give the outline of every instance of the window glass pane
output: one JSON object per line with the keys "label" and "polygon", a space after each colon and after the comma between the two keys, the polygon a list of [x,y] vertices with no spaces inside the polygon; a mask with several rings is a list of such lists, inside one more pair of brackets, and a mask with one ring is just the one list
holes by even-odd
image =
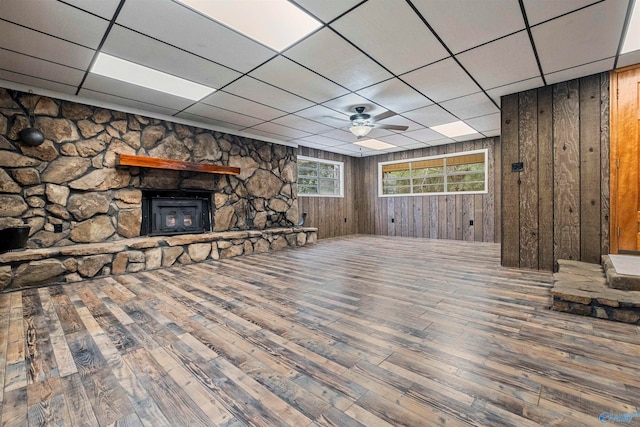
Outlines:
{"label": "window glass pane", "polygon": [[484,163],[477,163],[473,164],[467,164],[451,165],[447,165],[447,173],[463,172],[468,171],[483,171],[484,169]]}
{"label": "window glass pane", "polygon": [[419,176],[436,175],[441,175],[445,172],[443,167],[430,167],[432,168],[427,168],[413,169],[412,172],[412,176],[415,177]]}
{"label": "window glass pane", "polygon": [[331,178],[338,178],[337,167],[336,165],[326,164],[321,164],[323,163],[319,164],[319,173],[320,177]]}
{"label": "window glass pane", "polygon": [[341,164],[328,163],[321,160],[314,161],[302,158],[298,158],[298,179],[297,181],[299,194],[314,195],[318,195],[341,196]]}

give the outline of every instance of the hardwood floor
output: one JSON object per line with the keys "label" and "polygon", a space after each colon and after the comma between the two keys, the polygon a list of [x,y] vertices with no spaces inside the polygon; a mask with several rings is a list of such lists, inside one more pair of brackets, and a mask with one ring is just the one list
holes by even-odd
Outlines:
{"label": "hardwood floor", "polygon": [[[567,426],[600,425],[600,413],[635,414],[640,410],[640,327],[550,311],[551,273],[500,268],[498,244],[369,236],[355,236],[321,241],[314,246],[0,295],[0,392],[2,425],[109,426],[280,426],[497,425],[520,426]],[[640,417],[630,423],[640,425]]]}

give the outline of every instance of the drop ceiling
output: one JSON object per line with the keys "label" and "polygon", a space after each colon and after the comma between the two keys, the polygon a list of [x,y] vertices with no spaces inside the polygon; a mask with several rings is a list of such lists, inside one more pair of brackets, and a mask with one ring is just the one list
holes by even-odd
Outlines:
{"label": "drop ceiling", "polygon": [[[358,140],[348,130],[348,118],[356,106],[365,106],[372,116],[391,110],[398,114],[379,123],[409,126],[404,132],[375,128],[368,137],[396,146],[381,152],[392,152],[500,135],[500,96],[640,62],[640,51],[619,55],[623,31],[631,0],[300,0],[290,1],[322,23],[318,30],[279,53],[173,0],[0,0],[0,86],[115,108],[290,145],[300,145],[353,156],[366,156],[381,153],[353,144]],[[214,93],[196,102],[88,72],[98,51],[217,89]],[[428,128],[458,120],[468,123],[477,133],[450,139]]]}

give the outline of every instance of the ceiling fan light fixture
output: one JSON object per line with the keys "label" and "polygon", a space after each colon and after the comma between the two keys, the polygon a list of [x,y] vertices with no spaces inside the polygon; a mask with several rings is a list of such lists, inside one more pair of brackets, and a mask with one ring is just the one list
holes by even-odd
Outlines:
{"label": "ceiling fan light fixture", "polygon": [[353,124],[349,129],[352,134],[359,138],[366,136],[372,129],[373,127],[372,125],[362,124]]}

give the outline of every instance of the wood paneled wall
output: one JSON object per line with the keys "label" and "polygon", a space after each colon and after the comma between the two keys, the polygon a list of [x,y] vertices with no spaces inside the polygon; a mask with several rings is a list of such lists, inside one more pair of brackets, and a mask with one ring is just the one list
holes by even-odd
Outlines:
{"label": "wood paneled wall", "polygon": [[[358,217],[359,233],[366,234],[493,242],[500,242],[500,211],[496,203],[500,198],[500,161],[500,139],[495,137],[440,146],[362,158],[358,159],[358,174],[360,178],[356,182],[356,202]],[[475,195],[378,197],[378,162],[407,159],[478,149],[488,148],[489,171],[488,194]]]}
{"label": "wood paneled wall", "polygon": [[328,238],[358,233],[354,196],[356,184],[356,168],[355,163],[360,159],[352,157],[301,146],[298,150],[298,155],[334,161],[344,162],[344,191],[345,197],[341,198],[331,197],[316,197],[298,196],[299,209],[300,213],[307,212],[306,226],[318,227],[318,238]]}
{"label": "wood paneled wall", "polygon": [[[609,238],[609,74],[603,73],[502,97],[501,103],[502,121],[502,265],[510,267],[553,270],[557,259],[568,259],[599,263],[601,254],[608,254]],[[524,172],[511,172],[511,165],[516,162],[524,162]]]}

